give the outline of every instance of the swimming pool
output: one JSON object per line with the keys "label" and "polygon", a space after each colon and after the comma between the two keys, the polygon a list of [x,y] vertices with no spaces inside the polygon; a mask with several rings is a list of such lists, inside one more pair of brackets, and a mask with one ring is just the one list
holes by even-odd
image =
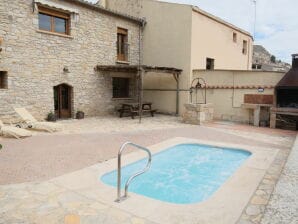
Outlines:
{"label": "swimming pool", "polygon": [[[129,187],[129,191],[162,201],[178,204],[189,204],[201,202],[209,198],[213,193],[217,191],[220,187],[241,165],[251,154],[250,152],[241,150],[215,147],[197,144],[178,144],[152,156],[152,165],[149,171],[145,173],[133,180]],[[122,168],[122,176],[121,183],[123,188],[127,179],[132,175],[146,166],[147,159],[143,159]],[[101,179],[105,184],[116,187],[117,185],[117,171],[115,170],[102,176]]]}

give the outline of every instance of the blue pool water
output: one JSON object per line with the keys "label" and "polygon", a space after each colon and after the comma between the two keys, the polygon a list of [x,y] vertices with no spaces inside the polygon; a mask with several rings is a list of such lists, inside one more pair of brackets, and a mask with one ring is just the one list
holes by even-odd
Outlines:
{"label": "blue pool water", "polygon": [[[246,151],[222,148],[196,144],[181,144],[167,149],[152,156],[152,165],[149,171],[135,178],[130,185],[128,190],[135,193],[159,200],[179,204],[187,204],[200,202],[209,198],[237,169],[252,153]],[[125,183],[129,177],[138,171],[144,168],[148,159],[143,159],[122,168],[122,190],[124,187]],[[117,171],[116,170],[102,176],[101,179],[104,183],[116,187],[117,185]]]}

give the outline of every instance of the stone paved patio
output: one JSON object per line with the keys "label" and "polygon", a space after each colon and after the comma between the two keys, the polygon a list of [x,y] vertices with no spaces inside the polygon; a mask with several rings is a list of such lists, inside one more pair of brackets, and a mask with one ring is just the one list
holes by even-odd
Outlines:
{"label": "stone paved patio", "polygon": [[117,224],[121,223],[126,224],[152,224],[154,223],[141,218],[136,217],[128,213],[116,208],[113,208],[102,203],[88,198],[77,193],[56,185],[50,182],[45,182],[41,183],[35,183],[14,185],[4,186],[0,187],[0,208],[0,223],[3,224],[42,224],[57,224],[66,223],[66,216],[75,216],[79,220],[81,224],[95,224],[100,223]]}
{"label": "stone paved patio", "polygon": [[297,197],[298,184],[298,136],[293,148],[289,156],[288,161],[275,188],[269,203],[266,208],[264,217],[261,224],[278,224],[282,223],[293,224],[298,224],[298,195]]}
{"label": "stone paved patio", "polygon": [[[153,120],[145,120],[142,126],[138,125],[136,120],[121,120],[126,124],[117,126],[119,119],[115,118],[114,122],[95,118],[83,121],[61,121],[66,127],[63,133],[52,135],[44,133],[38,133],[32,138],[20,141],[9,139],[0,139],[4,147],[0,152],[0,185],[0,223],[64,223],[68,217],[80,218],[80,223],[153,223],[143,218],[138,217],[116,208],[111,207],[57,185],[48,180],[54,177],[77,170],[114,157],[121,143],[128,139],[147,146],[172,137],[186,137],[230,143],[237,143],[281,149],[278,157],[272,165],[248,206],[238,223],[260,223],[272,191],[285,162],[296,135],[296,132],[257,128],[220,122],[203,126],[193,126],[182,124],[174,117],[161,116]],[[263,222],[264,224],[271,223],[266,221],[275,212],[279,202],[273,196],[268,209]],[[29,183],[20,183],[25,181],[32,181]],[[119,127],[113,130],[113,126]]]}

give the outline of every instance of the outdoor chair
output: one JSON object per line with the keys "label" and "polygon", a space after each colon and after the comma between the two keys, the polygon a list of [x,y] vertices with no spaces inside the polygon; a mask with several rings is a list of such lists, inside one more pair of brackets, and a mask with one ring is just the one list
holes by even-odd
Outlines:
{"label": "outdoor chair", "polygon": [[32,135],[32,133],[31,132],[24,129],[19,128],[15,127],[9,126],[4,125],[2,121],[0,119],[0,135],[6,137],[13,137],[18,139],[27,137],[31,137]]}
{"label": "outdoor chair", "polygon": [[27,128],[31,128],[37,130],[51,132],[56,132],[62,130],[62,126],[59,124],[48,122],[40,122],[35,119],[25,108],[14,108],[16,112],[22,119],[26,126],[24,127]]}

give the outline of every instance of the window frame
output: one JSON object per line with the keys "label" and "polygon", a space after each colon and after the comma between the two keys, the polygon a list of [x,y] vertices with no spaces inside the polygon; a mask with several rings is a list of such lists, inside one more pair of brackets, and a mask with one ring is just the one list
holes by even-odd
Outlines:
{"label": "window frame", "polygon": [[[130,82],[131,82],[130,78],[124,77],[112,77],[112,97],[113,99],[130,98]],[[125,86],[123,87],[119,87],[118,89],[114,89],[118,86],[115,86],[115,82],[118,81],[118,85],[120,85],[124,83],[119,83],[119,79],[120,80],[124,81]]]}
{"label": "window frame", "polygon": [[242,53],[243,55],[247,55],[248,51],[248,41],[247,40],[243,40],[242,49]]}
{"label": "window frame", "polygon": [[[215,66],[215,59],[212,58],[208,58],[207,56],[206,61],[206,70],[214,70]],[[210,67],[211,68],[208,68],[208,64],[209,60],[211,62]]]}
{"label": "window frame", "polygon": [[[128,30],[123,28],[118,27],[117,30],[117,60],[120,61],[128,62]],[[119,36],[122,36],[121,42],[118,40],[120,39]]]}
{"label": "window frame", "polygon": [[0,71],[0,89],[8,89],[8,78],[7,71]]}
{"label": "window frame", "polygon": [[[71,20],[70,14],[69,14],[52,9],[39,6],[38,9],[38,29],[42,31],[50,32],[56,34],[65,35],[70,36],[70,18]],[[46,15],[51,17],[50,20],[50,30],[48,30],[40,28],[40,22],[39,15],[41,14]],[[55,18],[64,19],[66,24],[65,25],[65,32],[56,32],[55,29]]]}
{"label": "window frame", "polygon": [[237,43],[237,38],[238,40],[237,36],[238,36],[236,32],[233,32],[233,42],[236,43]]}

